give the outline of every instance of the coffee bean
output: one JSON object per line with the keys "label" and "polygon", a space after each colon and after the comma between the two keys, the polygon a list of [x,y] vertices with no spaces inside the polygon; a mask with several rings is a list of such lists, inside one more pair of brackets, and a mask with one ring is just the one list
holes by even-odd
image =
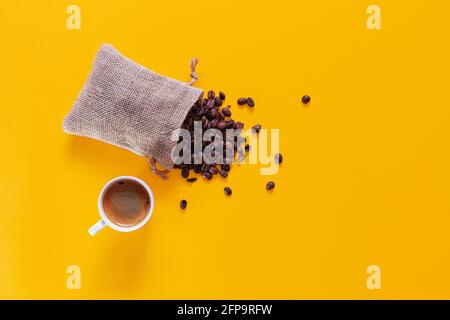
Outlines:
{"label": "coffee bean", "polygon": [[208,99],[214,99],[215,97],[215,92],[212,90],[209,91],[207,97],[208,95]]}
{"label": "coffee bean", "polygon": [[223,103],[222,99],[219,97],[217,97],[214,99],[215,105],[216,106],[220,107]]}
{"label": "coffee bean", "polygon": [[211,166],[209,170],[210,173],[214,175],[218,173],[219,173],[219,169],[215,166]]}
{"label": "coffee bean", "polygon": [[272,181],[269,181],[266,185],[266,190],[268,191],[274,189],[275,185],[276,184]]}
{"label": "coffee bean", "polygon": [[195,165],[193,171],[194,169],[195,174],[196,172],[197,174],[202,172],[202,165]]}
{"label": "coffee bean", "polygon": [[207,130],[209,125],[209,123],[208,119],[204,118],[203,120],[202,118],[202,126],[203,130]]}
{"label": "coffee bean", "polygon": [[230,117],[232,115],[231,111],[227,108],[223,108],[222,111],[223,115],[227,117]]}
{"label": "coffee bean", "polygon": [[232,189],[229,187],[225,187],[224,190],[225,195],[230,196],[232,193]]}
{"label": "coffee bean", "polygon": [[220,91],[219,94],[219,98],[220,96],[221,100],[225,100],[226,96],[224,92]]}
{"label": "coffee bean", "polygon": [[234,124],[234,120],[230,119],[226,119],[228,120],[225,120],[226,124],[226,128],[233,128]]}
{"label": "coffee bean", "polygon": [[235,122],[234,127],[234,129],[243,129],[244,127],[244,123],[240,122]]}
{"label": "coffee bean", "polygon": [[221,121],[218,122],[216,126],[216,128],[220,130],[224,130],[227,126],[227,123],[226,122],[221,120]]}
{"label": "coffee bean", "polygon": [[252,128],[252,132],[257,133],[257,135],[260,131],[261,127],[261,125],[257,124],[258,125],[254,125]]}
{"label": "coffee bean", "polygon": [[209,113],[213,119],[218,119],[219,117],[219,112],[217,108],[212,108]]}
{"label": "coffee bean", "polygon": [[247,99],[245,98],[239,98],[237,101],[238,105],[245,105],[247,103]]}
{"label": "coffee bean", "polygon": [[281,164],[283,160],[283,157],[281,153],[277,153],[276,155],[275,153],[274,159],[276,164]]}
{"label": "coffee bean", "polygon": [[228,172],[224,170],[220,170],[219,173],[223,178],[227,178],[228,176]]}
{"label": "coffee bean", "polygon": [[209,180],[213,179],[212,178],[212,174],[208,171],[203,172],[203,175],[202,175],[204,179]]}
{"label": "coffee bean", "polygon": [[189,174],[189,169],[187,168],[183,168],[181,172],[182,177],[184,178],[188,178]]}
{"label": "coffee bean", "polygon": [[216,128],[219,121],[218,119],[213,119],[211,122],[211,126],[212,128]]}
{"label": "coffee bean", "polygon": [[309,103],[311,99],[310,96],[306,95],[305,94],[302,98],[302,102],[303,104],[307,104]]}
{"label": "coffee bean", "polygon": [[221,169],[227,172],[229,172],[231,168],[232,167],[228,164],[222,164],[221,167]]}
{"label": "coffee bean", "polygon": [[248,152],[251,150],[251,146],[248,144],[246,144],[245,147],[245,151]]}
{"label": "coffee bean", "polygon": [[255,104],[254,100],[250,97],[248,97],[247,100],[247,105],[250,107],[254,107],[255,105]]}
{"label": "coffee bean", "polygon": [[197,179],[195,176],[194,178],[190,178],[186,180],[187,182],[192,183],[198,180]]}
{"label": "coffee bean", "polygon": [[186,210],[187,205],[187,201],[185,200],[181,200],[180,203],[180,208],[184,210],[185,208]]}

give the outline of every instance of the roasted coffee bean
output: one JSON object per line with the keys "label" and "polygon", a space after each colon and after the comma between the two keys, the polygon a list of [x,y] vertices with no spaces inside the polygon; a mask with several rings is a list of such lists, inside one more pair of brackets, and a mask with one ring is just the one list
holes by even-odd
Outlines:
{"label": "roasted coffee bean", "polygon": [[214,175],[218,173],[219,173],[219,170],[216,166],[212,166],[209,168],[209,172]]}
{"label": "roasted coffee bean", "polygon": [[240,122],[235,122],[234,127],[234,129],[243,129],[244,127],[244,123]]}
{"label": "roasted coffee bean", "polygon": [[218,122],[216,126],[216,128],[220,130],[224,130],[227,126],[227,123],[226,122],[221,120],[221,121]]}
{"label": "roasted coffee bean", "polygon": [[188,178],[189,174],[189,168],[186,168],[186,167],[182,169],[181,174],[183,178]]}
{"label": "roasted coffee bean", "polygon": [[274,159],[276,164],[281,164],[283,160],[283,157],[281,153],[277,153],[276,155],[275,153]]}
{"label": "roasted coffee bean", "polygon": [[208,128],[209,123],[208,119],[204,118],[203,120],[202,118],[202,128],[205,130],[209,129]]}
{"label": "roasted coffee bean", "polygon": [[251,150],[251,146],[248,144],[246,144],[245,147],[245,151],[248,152]]}
{"label": "roasted coffee bean", "polygon": [[229,117],[233,114],[231,112],[230,109],[226,108],[225,108],[224,108],[221,110],[224,116]]}
{"label": "roasted coffee bean", "polygon": [[237,101],[238,105],[245,105],[247,102],[247,98],[239,98]]}
{"label": "roasted coffee bean", "polygon": [[261,125],[257,124],[258,125],[254,125],[252,128],[252,132],[257,133],[259,133],[261,128]]}
{"label": "roasted coffee bean", "polygon": [[194,178],[190,178],[186,180],[187,182],[192,183],[198,180],[197,179],[195,176]]}
{"label": "roasted coffee bean", "polygon": [[269,181],[266,185],[266,190],[269,190],[267,191],[274,189],[275,185],[276,184],[272,181]]}
{"label": "roasted coffee bean", "polygon": [[215,97],[215,92],[212,90],[209,91],[207,97],[208,95],[208,99],[214,99]]}
{"label": "roasted coffee bean", "polygon": [[229,128],[233,128],[234,124],[234,120],[230,119],[226,119],[228,120],[225,120],[226,124],[226,128],[231,129]]}
{"label": "roasted coffee bean", "polygon": [[215,105],[215,99],[210,99],[209,101],[208,99],[207,108],[208,108],[210,109],[214,107]]}
{"label": "roasted coffee bean", "polygon": [[195,165],[193,171],[194,169],[194,172],[198,174],[202,172],[202,165]]}
{"label": "roasted coffee bean", "polygon": [[187,205],[187,201],[185,200],[181,200],[180,203],[180,208],[184,210],[185,208],[186,210]]}
{"label": "roasted coffee bean", "polygon": [[306,95],[305,94],[302,98],[302,103],[304,104],[308,104],[311,100],[310,96]]}
{"label": "roasted coffee bean", "polygon": [[213,119],[217,119],[219,116],[219,112],[217,108],[213,108],[209,110],[211,111],[209,112],[211,116]]}
{"label": "roasted coffee bean", "polygon": [[216,166],[211,166],[211,168],[209,168],[209,173],[214,174],[218,174],[219,172],[219,168],[218,170]]}
{"label": "roasted coffee bean", "polygon": [[225,100],[226,96],[224,92],[220,91],[219,94],[219,98],[220,96],[221,100]]}
{"label": "roasted coffee bean", "polygon": [[230,165],[226,164],[222,164],[221,167],[221,169],[227,172],[230,171],[231,168]]}
{"label": "roasted coffee bean", "polygon": [[215,102],[215,106],[216,106],[220,107],[223,103],[222,99],[220,97],[216,97],[214,100]]}
{"label": "roasted coffee bean", "polygon": [[212,178],[212,174],[208,171],[204,171],[202,175],[204,179],[209,180],[213,179]]}
{"label": "roasted coffee bean", "polygon": [[219,173],[223,178],[227,178],[228,176],[228,172],[224,170],[220,170]]}
{"label": "roasted coffee bean", "polygon": [[255,104],[254,100],[250,97],[248,97],[247,100],[247,105],[250,107],[254,107],[255,105]]}
{"label": "roasted coffee bean", "polygon": [[224,190],[225,195],[230,196],[232,193],[232,189],[229,187],[225,187]]}
{"label": "roasted coffee bean", "polygon": [[219,121],[218,119],[213,119],[211,122],[211,126],[212,128],[216,128]]}

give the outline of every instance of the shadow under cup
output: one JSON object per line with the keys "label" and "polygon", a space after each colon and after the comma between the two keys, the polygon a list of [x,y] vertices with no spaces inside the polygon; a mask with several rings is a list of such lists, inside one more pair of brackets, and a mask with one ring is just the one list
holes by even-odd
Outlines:
{"label": "shadow under cup", "polygon": [[135,226],[145,220],[150,213],[151,201],[150,195],[144,186],[133,180],[124,178],[114,182],[105,190],[102,201],[103,210],[105,214],[110,221],[118,226],[127,228]]}

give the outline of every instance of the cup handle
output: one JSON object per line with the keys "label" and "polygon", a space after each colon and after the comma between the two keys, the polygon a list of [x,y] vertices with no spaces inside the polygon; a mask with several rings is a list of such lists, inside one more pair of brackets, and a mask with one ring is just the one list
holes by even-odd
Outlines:
{"label": "cup handle", "polygon": [[93,236],[100,231],[106,226],[106,224],[104,220],[100,220],[88,230],[88,233],[92,236]]}

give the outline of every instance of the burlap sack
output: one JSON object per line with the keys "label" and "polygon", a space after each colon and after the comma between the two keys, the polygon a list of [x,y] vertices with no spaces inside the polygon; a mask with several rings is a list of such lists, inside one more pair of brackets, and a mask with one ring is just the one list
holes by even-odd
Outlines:
{"label": "burlap sack", "polygon": [[[180,128],[189,110],[202,95],[202,91],[187,84],[158,74],[136,63],[122,55],[110,45],[103,45],[97,53],[89,76],[72,108],[63,121],[63,130],[67,133],[97,139],[113,145],[118,146],[149,158],[153,157],[163,166],[169,170],[174,166],[171,157],[172,150],[178,141],[172,141],[171,137],[173,130]],[[195,82],[195,60],[191,65],[193,82]]]}

